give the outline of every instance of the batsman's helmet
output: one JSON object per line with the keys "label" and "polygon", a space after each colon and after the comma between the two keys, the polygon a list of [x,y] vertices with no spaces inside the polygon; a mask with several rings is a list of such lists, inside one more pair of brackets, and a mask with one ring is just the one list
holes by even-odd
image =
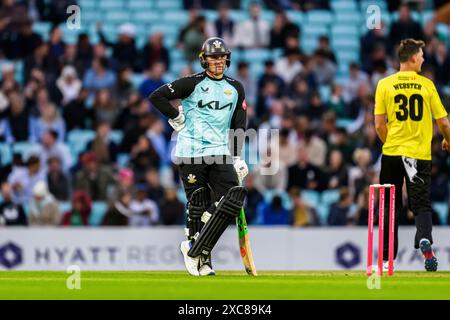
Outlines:
{"label": "batsman's helmet", "polygon": [[226,55],[226,66],[229,67],[231,61],[230,56],[231,58],[231,52],[226,45],[224,39],[217,37],[208,38],[203,44],[201,51],[199,55],[199,59],[202,67],[207,70],[208,66],[206,59],[207,56],[218,55]]}

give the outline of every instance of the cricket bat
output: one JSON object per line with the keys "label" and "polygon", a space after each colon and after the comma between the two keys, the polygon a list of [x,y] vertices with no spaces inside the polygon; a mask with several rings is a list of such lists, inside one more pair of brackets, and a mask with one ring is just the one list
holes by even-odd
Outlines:
{"label": "cricket bat", "polygon": [[236,219],[236,223],[238,232],[240,252],[245,269],[248,275],[258,276],[257,274],[253,259],[251,250],[250,245],[248,233],[248,228],[245,217],[245,213],[243,208],[241,208],[239,216]]}

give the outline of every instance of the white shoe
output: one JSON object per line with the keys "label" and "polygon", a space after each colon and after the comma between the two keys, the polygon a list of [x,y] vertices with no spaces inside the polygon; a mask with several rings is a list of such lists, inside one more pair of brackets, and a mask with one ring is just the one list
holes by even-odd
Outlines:
{"label": "white shoe", "polygon": [[185,240],[187,241],[182,241],[180,245],[180,249],[183,255],[184,259],[185,266],[190,275],[196,276],[200,276],[198,268],[200,259],[200,257],[197,257],[193,258],[188,255],[188,251],[189,251],[192,245],[190,240]]}
{"label": "white shoe", "polygon": [[200,267],[199,272],[200,276],[215,276],[215,272],[209,265],[205,264]]}
{"label": "white shoe", "polygon": [[[383,263],[383,272],[388,272],[389,270],[389,261],[384,260]],[[393,269],[395,269],[395,263],[393,263]]]}

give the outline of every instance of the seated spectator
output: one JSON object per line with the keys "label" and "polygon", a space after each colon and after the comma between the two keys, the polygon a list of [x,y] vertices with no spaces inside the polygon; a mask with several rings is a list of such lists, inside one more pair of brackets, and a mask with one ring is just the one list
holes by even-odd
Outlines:
{"label": "seated spectator", "polygon": [[90,197],[86,192],[80,191],[75,191],[72,197],[72,208],[64,214],[62,220],[61,225],[66,226],[89,226],[89,220],[91,213],[92,201]]}
{"label": "seated spectator", "polygon": [[317,167],[322,167],[325,165],[327,150],[327,146],[325,142],[321,138],[314,134],[313,130],[307,129],[304,135],[304,139],[299,142],[298,147],[300,149],[304,149],[308,155],[308,158],[311,164]]}
{"label": "seated spectator", "polygon": [[28,19],[21,23],[19,31],[17,35],[8,49],[12,52],[10,58],[14,60],[19,59],[24,60],[29,54],[33,52],[40,43],[42,43],[42,37],[38,33],[34,32],[32,27],[33,25],[33,21]]}
{"label": "seated spectator", "polygon": [[46,76],[47,80],[54,81],[58,73],[56,61],[51,60],[49,56],[49,49],[46,43],[41,40],[37,42],[34,50],[32,54],[27,56],[24,61],[23,74],[23,78],[26,84],[29,81],[32,75],[32,70],[37,69],[41,70]]}
{"label": "seated spectator", "polygon": [[164,194],[164,190],[162,186],[161,187],[160,177],[157,169],[151,169],[146,172],[145,177],[145,181],[147,184],[148,189],[147,190],[147,196],[148,198],[154,200],[157,204],[163,198]]}
{"label": "seated spectator", "polygon": [[159,209],[156,203],[152,200],[147,198],[147,184],[139,184],[137,187],[136,197],[131,201],[130,206],[130,210],[132,211],[132,215],[129,220],[129,226],[148,226],[158,224],[159,220]]}
{"label": "seated spectator", "polygon": [[294,187],[289,190],[289,193],[293,203],[292,213],[293,221],[292,225],[295,227],[314,226],[319,226],[320,224],[317,214],[314,208],[313,208],[308,204],[304,202],[302,198],[300,188]]}
{"label": "seated spectator", "polygon": [[163,78],[166,71],[166,68],[163,62],[157,62],[152,65],[150,70],[149,75],[147,79],[143,81],[139,88],[139,92],[143,98],[148,98],[151,93],[158,88],[166,83],[165,79]]}
{"label": "seated spectator", "polygon": [[368,224],[368,209],[369,191],[367,186],[363,191],[358,194],[356,203],[357,205],[356,211],[353,217],[352,218],[353,223],[359,226],[367,226]]}
{"label": "seated spectator", "polygon": [[275,195],[272,200],[272,202],[268,204],[264,204],[261,209],[262,219],[261,223],[265,225],[290,225],[291,219],[289,211],[282,207],[282,200],[279,195]]}
{"label": "seated spectator", "polygon": [[59,209],[58,203],[51,193],[49,192],[45,181],[39,181],[33,188],[33,197],[30,203],[28,215],[29,223],[30,226],[56,226],[60,224],[61,217]]}
{"label": "seated spectator", "polygon": [[235,79],[239,81],[243,85],[245,93],[245,100],[247,104],[254,104],[255,102],[257,91],[256,85],[256,81],[253,76],[250,72],[248,63],[241,60],[238,64],[237,69],[237,73],[235,77]]}
{"label": "seated spectator", "polygon": [[292,138],[292,135],[296,133],[286,128],[280,129],[278,152],[279,158],[283,160],[284,164],[288,167],[292,166],[297,162],[298,158],[298,150],[297,137]]}
{"label": "seated spectator", "polygon": [[36,152],[40,157],[40,161],[43,165],[46,172],[48,167],[46,167],[48,159],[55,156],[59,158],[62,166],[62,170],[67,173],[69,171],[73,164],[72,156],[69,149],[67,145],[58,141],[58,133],[53,130],[48,130],[43,134],[41,144],[37,148]]}
{"label": "seated spectator", "polygon": [[362,119],[367,110],[370,110],[372,99],[373,101],[373,95],[371,94],[371,90],[370,85],[365,83],[361,83],[357,90],[357,95],[348,105],[348,109],[346,112],[347,118],[355,119]]}
{"label": "seated spectator", "polygon": [[57,156],[50,156],[47,161],[47,168],[48,166],[47,175],[47,182],[50,193],[59,201],[66,201],[69,199],[70,189],[70,183],[69,176],[63,172],[60,158]]}
{"label": "seated spectator", "polygon": [[42,111],[41,116],[37,118],[33,118],[31,122],[31,136],[30,138],[31,142],[37,142],[42,140],[45,133],[51,130],[56,132],[57,136],[58,142],[64,142],[66,129],[64,121],[55,105],[51,103],[45,106]]}
{"label": "seated spectator", "polygon": [[252,2],[249,7],[250,15],[250,19],[244,21],[237,25],[234,35],[233,42],[233,46],[241,48],[257,48],[266,47],[269,45],[270,37],[270,25],[261,16],[261,8],[260,4],[256,2]]}
{"label": "seated spectator", "polygon": [[156,32],[148,36],[148,41],[143,48],[141,54],[141,62],[143,70],[150,70],[156,62],[161,62],[164,64],[165,70],[170,69],[170,57],[168,49],[164,46],[163,41],[164,34],[161,32]]}
{"label": "seated spectator", "polygon": [[441,85],[450,85],[450,56],[448,53],[448,49],[445,43],[441,41],[437,41],[436,48],[433,53],[428,62],[429,65],[433,66],[435,73],[435,78],[438,87]]}
{"label": "seated spectator", "polygon": [[11,91],[20,91],[20,85],[15,79],[15,68],[13,63],[7,63],[9,62],[5,63],[1,66],[1,70],[2,76],[0,82],[0,91],[3,91],[3,93],[7,93]]}
{"label": "seated spectator", "polygon": [[276,48],[286,48],[286,40],[288,36],[292,36],[299,39],[300,32],[300,28],[296,24],[291,22],[284,11],[281,10],[277,12],[272,29],[270,31],[270,44],[269,46],[271,49]]}
{"label": "seated spectator", "polygon": [[120,110],[118,106],[111,96],[111,91],[107,89],[101,89],[96,92],[95,96],[95,100],[93,105],[92,110],[94,124],[96,127],[98,123],[105,122],[109,123],[112,125],[116,120]]}
{"label": "seated spectator", "polygon": [[69,65],[64,67],[59,78],[58,78],[56,82],[56,86],[60,92],[62,96],[62,100],[61,102],[62,106],[65,106],[71,102],[77,99],[82,88],[82,83],[79,79],[77,75],[76,69],[72,66]]}
{"label": "seated spectator", "polygon": [[131,158],[130,162],[131,162],[137,181],[144,181],[144,177],[147,170],[154,168],[159,168],[160,163],[160,159],[156,151],[148,138],[144,135],[142,135],[137,142],[133,147],[130,154]]}
{"label": "seated spectator", "polygon": [[324,35],[319,37],[319,40],[317,49],[321,50],[326,58],[331,61],[335,64],[337,64],[336,56],[335,55],[330,45],[330,41],[328,36],[327,36]]}
{"label": "seated spectator", "polygon": [[323,174],[321,170],[317,167],[311,164],[306,151],[307,150],[299,149],[298,154],[298,163],[288,168],[288,182],[287,189],[289,190],[293,187],[297,187],[301,189],[321,190],[322,186]]}
{"label": "seated spectator", "polygon": [[132,195],[128,192],[124,191],[119,194],[118,199],[110,206],[103,219],[102,224],[104,226],[125,226],[129,225],[129,220],[132,215],[132,212],[130,208],[130,204],[132,199]]}
{"label": "seated spectator", "polygon": [[296,75],[303,70],[303,66],[300,60],[301,53],[298,48],[291,48],[286,50],[283,58],[278,59],[275,65],[275,72],[280,75],[285,83],[290,84]]}
{"label": "seated spectator", "polygon": [[287,177],[287,168],[283,160],[279,156],[277,150],[274,150],[274,152],[269,148],[266,155],[264,155],[259,164],[255,166],[253,170],[254,178],[254,185],[257,190],[262,194],[266,193],[266,191],[274,191],[281,192],[286,189]]}
{"label": "seated spectator", "polygon": [[328,182],[327,183],[327,189],[335,189],[343,187],[348,185],[348,166],[344,160],[342,152],[336,149],[330,152],[328,158],[328,163],[326,173]]}
{"label": "seated spectator", "polygon": [[145,135],[157,153],[159,157],[161,164],[170,164],[171,162],[170,154],[164,133],[165,133],[165,125],[161,118],[155,118],[151,123]]}
{"label": "seated spectator", "polygon": [[6,110],[5,127],[5,136],[6,142],[11,144],[15,142],[28,141],[30,136],[31,130],[31,120],[29,114],[25,108],[24,99],[18,91],[13,91],[8,94],[9,105],[9,109]]}
{"label": "seated spectator", "polygon": [[116,76],[114,72],[109,68],[109,64],[107,58],[103,57],[101,58],[97,58],[92,61],[92,67],[86,71],[83,81],[83,85],[89,92],[92,96],[97,90],[104,89],[111,89],[115,85],[116,81]]}
{"label": "seated spectator", "polygon": [[107,201],[109,194],[109,189],[115,185],[115,182],[114,178],[109,170],[99,164],[95,153],[91,152],[88,152],[82,155],[81,161],[82,167],[75,175],[75,189],[87,192],[91,197],[93,201]]}
{"label": "seated spectator", "polygon": [[421,25],[413,20],[411,16],[411,10],[407,4],[403,4],[399,7],[398,14],[399,12],[398,20],[393,22],[390,27],[389,39],[392,47],[397,46],[402,39],[412,38],[418,40],[425,40],[424,34]]}
{"label": "seated spectator", "polygon": [[161,224],[166,225],[178,225],[184,223],[185,213],[185,207],[183,203],[177,198],[177,191],[174,187],[170,187],[165,189],[163,199],[161,200],[160,207],[161,217],[160,215]]}
{"label": "seated spectator", "polygon": [[154,117],[148,110],[148,103],[145,98],[139,101],[137,106],[133,107],[132,114],[130,114],[129,123],[126,123],[126,126],[124,130],[124,135],[120,147],[120,151],[124,153],[130,153],[135,145],[138,141],[141,136],[145,135],[152,122],[154,121]]}
{"label": "seated spectator", "polygon": [[345,226],[349,224],[349,218],[348,216],[352,202],[352,198],[347,188],[344,187],[339,190],[340,195],[339,198],[339,202],[333,203],[330,208],[328,219],[328,225],[333,226]]}
{"label": "seated spectator", "polygon": [[390,44],[386,29],[386,24],[381,20],[379,28],[375,28],[371,29],[361,38],[360,45],[360,59],[362,62],[362,64],[366,70],[370,68],[369,66],[371,62],[371,56],[376,46],[380,45],[380,44],[384,46],[389,54],[392,55],[393,48]]}
{"label": "seated spectator", "polygon": [[14,203],[12,197],[12,188],[8,183],[4,182],[1,186],[1,192],[3,200],[0,204],[0,226],[21,226],[19,225],[25,226],[28,224],[26,215],[22,205]]}
{"label": "seated spectator", "polygon": [[190,63],[194,62],[198,59],[198,55],[205,40],[210,36],[207,31],[207,22],[205,16],[197,16],[194,20],[193,25],[188,28],[181,39],[185,59]]}
{"label": "seated spectator", "polygon": [[304,113],[312,123],[311,126],[314,128],[318,128],[321,119],[323,114],[327,111],[327,107],[322,101],[322,99],[319,92],[315,91],[314,91],[310,94],[309,98],[309,102],[308,106],[304,112]]}
{"label": "seated spectator", "polygon": [[275,82],[275,84],[278,89],[278,90],[283,91],[284,89],[284,80],[276,73],[275,66],[274,62],[271,60],[267,60],[265,63],[265,67],[263,72],[259,79],[258,80],[257,85],[258,91],[258,95],[260,95],[267,82]]}
{"label": "seated spectator", "polygon": [[117,42],[112,42],[108,41],[101,30],[101,23],[97,23],[97,29],[100,39],[106,46],[111,47],[113,52],[112,55],[114,61],[117,69],[125,66],[129,66],[133,68],[137,67],[138,57],[138,52],[136,48],[135,40],[136,34],[136,27],[131,23],[127,22],[119,26],[118,31],[118,38]]}
{"label": "seated spectator", "polygon": [[365,186],[371,184],[371,179],[373,173],[371,167],[372,162],[372,158],[370,150],[366,148],[359,148],[354,151],[353,160],[356,165],[349,169],[349,192],[353,198],[363,190]]}
{"label": "seated spectator", "polygon": [[245,180],[245,186],[247,190],[247,194],[244,207],[245,209],[246,222],[249,224],[253,224],[257,222],[257,212],[258,206],[264,202],[264,199],[262,195],[256,188],[254,184],[254,173],[249,173]]}
{"label": "seated spectator", "polygon": [[88,89],[82,88],[76,98],[67,104],[63,109],[63,116],[67,131],[70,131],[74,129],[83,129],[87,128],[90,124],[90,113],[87,107]]}
{"label": "seated spectator", "polygon": [[339,118],[345,118],[347,109],[346,104],[344,99],[343,88],[339,85],[334,83],[331,87],[331,95],[327,103],[327,109],[330,110],[334,111]]}
{"label": "seated spectator", "polygon": [[76,45],[76,52],[77,70],[81,79],[84,76],[87,66],[91,65],[92,60],[93,56],[93,46],[91,45],[89,37],[87,33],[82,32],[78,35],[78,39]]}
{"label": "seated spectator", "polygon": [[235,29],[235,25],[234,21],[230,18],[229,13],[230,12],[229,8],[229,4],[226,2],[221,2],[218,7],[217,12],[218,10],[218,18],[214,22],[212,33],[223,39],[231,47],[233,43],[233,38]]}
{"label": "seated spectator", "polygon": [[65,44],[62,38],[63,34],[61,28],[57,25],[53,25],[50,31],[50,38],[48,42],[49,52],[49,56],[52,61],[56,61],[60,59],[60,57],[64,55]]}
{"label": "seated spectator", "polygon": [[116,143],[110,139],[111,126],[109,122],[98,122],[96,130],[96,135],[94,139],[87,144],[87,150],[94,152],[100,165],[113,166],[117,160],[118,148]]}
{"label": "seated spectator", "polygon": [[13,191],[13,200],[15,203],[24,205],[29,203],[33,196],[33,189],[35,185],[39,182],[45,182],[46,180],[45,174],[41,167],[40,161],[38,155],[32,155],[27,159],[25,167],[19,166],[14,166],[12,171],[8,177],[8,182],[11,186]]}
{"label": "seated spectator", "polygon": [[124,109],[128,102],[129,97],[134,90],[133,84],[131,80],[132,73],[132,69],[129,67],[123,67],[119,69],[116,85],[113,88],[111,92],[112,100],[116,102],[120,111]]}
{"label": "seated spectator", "polygon": [[291,85],[286,96],[287,97],[286,102],[287,107],[296,115],[304,114],[307,108],[309,103],[310,89],[308,83],[305,79],[296,76],[293,80]]}
{"label": "seated spectator", "polygon": [[337,72],[337,67],[335,63],[329,58],[329,52],[319,49],[314,52],[313,58],[312,71],[314,75],[316,81],[318,85],[330,85],[334,82],[334,78]]}

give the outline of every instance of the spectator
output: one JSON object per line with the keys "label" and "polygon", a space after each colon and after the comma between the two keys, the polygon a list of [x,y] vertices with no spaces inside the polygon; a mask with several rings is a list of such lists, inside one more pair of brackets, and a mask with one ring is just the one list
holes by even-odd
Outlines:
{"label": "spectator", "polygon": [[298,150],[297,137],[295,137],[295,133],[293,131],[286,128],[280,129],[279,142],[278,151],[279,157],[284,163],[288,167],[292,166],[297,162]]}
{"label": "spectator", "polygon": [[435,79],[438,85],[441,86],[450,85],[450,56],[448,53],[448,48],[444,42],[439,41],[436,45],[436,48],[433,55],[430,58],[429,65],[433,66],[435,73]]}
{"label": "spectator", "polygon": [[246,178],[245,181],[245,186],[247,190],[247,196],[245,202],[245,206],[244,204],[245,210],[246,222],[249,224],[253,224],[257,222],[257,213],[258,207],[265,201],[262,195],[256,188],[254,182],[254,169]]}
{"label": "spectator", "polygon": [[9,103],[9,107],[6,111],[5,124],[5,135],[7,143],[11,143],[23,141],[28,141],[30,137],[31,127],[31,120],[29,114],[25,108],[25,103],[23,98],[18,91],[13,91],[8,94]]}
{"label": "spectator", "polygon": [[118,199],[110,206],[103,219],[102,225],[107,226],[125,226],[129,225],[129,220],[132,214],[130,207],[130,202],[131,204],[132,197],[130,193],[125,191],[121,191],[119,195]]}
{"label": "spectator", "polygon": [[329,145],[330,143],[329,150],[338,149],[342,153],[346,163],[351,163],[353,160],[353,153],[355,148],[345,128],[339,127],[332,132],[329,138]]}
{"label": "spectator", "polygon": [[24,61],[24,71],[23,78],[26,83],[30,80],[32,69],[38,69],[44,72],[49,83],[50,83],[56,78],[57,70],[56,71],[57,63],[51,60],[49,56],[49,49],[46,43],[41,40],[36,42],[34,50],[32,54],[27,56]]}
{"label": "spectator", "polygon": [[328,225],[333,226],[345,226],[349,224],[349,218],[348,216],[350,211],[350,207],[352,203],[352,198],[347,188],[344,187],[339,190],[339,202],[333,203],[330,208],[328,219]]}
{"label": "spectator", "polygon": [[306,110],[309,103],[310,88],[309,87],[308,82],[304,79],[300,77],[294,77],[291,85],[286,95],[286,103],[288,107],[295,115],[299,115],[304,114]]}
{"label": "spectator", "polygon": [[48,158],[47,163],[48,170],[47,177],[47,182],[50,192],[57,200],[62,201],[66,201],[69,199],[70,189],[70,180],[68,175],[63,172],[60,158],[57,156],[52,156]]}
{"label": "spectator", "polygon": [[188,16],[188,24],[181,28],[177,37],[177,48],[183,49],[184,47],[184,39],[186,34],[190,29],[195,28],[197,22],[196,22],[199,15],[197,8],[189,8]]}
{"label": "spectator", "polygon": [[349,173],[349,191],[351,196],[354,197],[367,185],[371,184],[371,176],[372,172],[370,167],[372,160],[371,154],[369,149],[363,148],[357,148],[354,153],[353,159],[356,165],[350,168]]}
{"label": "spectator", "polygon": [[82,88],[82,83],[79,79],[77,75],[76,69],[72,66],[69,65],[64,67],[59,78],[58,78],[56,82],[56,86],[60,92],[62,96],[62,106],[65,106],[71,102],[77,99]]}
{"label": "spectator", "polygon": [[84,76],[87,66],[91,65],[93,57],[93,47],[89,41],[89,37],[87,33],[82,32],[78,35],[78,39],[76,45],[76,52],[77,70],[81,79]]}
{"label": "spectator", "polygon": [[30,226],[56,226],[60,224],[60,220],[61,218],[59,210],[58,203],[51,193],[49,192],[45,181],[39,181],[33,188],[33,198],[30,203],[29,211],[28,215],[29,221]]}
{"label": "spectator", "polygon": [[87,70],[84,76],[83,83],[84,87],[88,90],[91,95],[95,93],[97,90],[104,89],[111,89],[115,85],[116,81],[116,76],[114,72],[109,68],[109,64],[107,58],[103,57],[102,58],[94,59],[92,63],[92,67]]}
{"label": "spectator", "polygon": [[158,171],[155,169],[151,169],[146,172],[145,177],[145,182],[146,182],[148,186],[147,193],[148,198],[153,200],[158,203],[164,196],[164,190],[161,185],[160,178]]}
{"label": "spectator", "polygon": [[314,208],[313,208],[307,203],[303,201],[300,189],[294,187],[288,191],[293,203],[293,207],[292,211],[293,221],[292,225],[295,227],[316,226],[320,226],[320,221]]}
{"label": "spectator", "polygon": [[62,220],[61,225],[66,226],[89,226],[89,220],[91,213],[92,205],[92,201],[90,197],[86,192],[80,191],[75,191],[72,197],[72,208],[64,214]]}
{"label": "spectator", "polygon": [[119,69],[118,76],[116,84],[112,90],[111,95],[112,93],[112,99],[117,103],[120,110],[122,110],[126,107],[129,97],[135,90],[131,79],[132,75],[132,69],[128,67],[123,67]]}
{"label": "spectator", "polygon": [[67,131],[70,131],[74,129],[84,129],[90,126],[90,113],[87,107],[88,90],[82,87],[79,93],[75,100],[73,100],[63,107],[63,116]]}
{"label": "spectator", "polygon": [[198,58],[198,54],[201,50],[202,45],[209,35],[206,28],[207,26],[206,18],[203,16],[199,16],[195,18],[193,26],[187,30],[182,40],[183,44],[184,54],[185,59],[190,63],[195,62]]}
{"label": "spectator", "polygon": [[111,91],[107,89],[101,89],[95,93],[95,100],[93,104],[92,109],[94,125],[96,126],[100,123],[105,122],[111,125],[115,122],[120,111],[116,103],[111,96]]}
{"label": "spectator", "polygon": [[411,10],[407,4],[402,4],[399,8],[399,18],[391,24],[389,36],[390,43],[393,48],[399,45],[400,41],[407,38],[412,38],[418,40],[425,40],[424,34],[421,25],[413,20],[411,16]]}
{"label": "spectator", "polygon": [[14,203],[12,197],[12,188],[8,183],[4,182],[1,186],[1,191],[3,200],[0,204],[0,226],[21,226],[19,225],[25,226],[28,224],[26,215],[22,205]]}
{"label": "spectator", "polygon": [[327,150],[327,146],[325,142],[321,138],[314,134],[313,130],[307,129],[305,132],[304,139],[299,142],[298,147],[299,149],[303,149],[306,151],[308,159],[310,159],[311,164],[317,167],[324,167],[326,159]]}
{"label": "spectator", "polygon": [[218,17],[214,23],[214,28],[212,34],[223,39],[225,43],[229,44],[233,44],[233,39],[235,28],[235,24],[233,20],[229,16],[229,4],[225,2],[221,2],[218,7]]}
{"label": "spectator", "polygon": [[310,95],[309,100],[309,104],[304,113],[308,118],[311,122],[311,126],[314,128],[318,127],[323,114],[327,111],[326,106],[322,101],[321,97],[319,92],[315,91],[313,91]]}
{"label": "spectator", "polygon": [[249,49],[250,48],[257,48],[268,47],[270,40],[270,27],[268,23],[261,16],[261,9],[260,4],[256,2],[252,2],[250,5],[250,19],[242,22],[237,26],[234,34],[233,45],[237,47]]}
{"label": "spectator", "polygon": [[286,189],[287,177],[287,168],[284,162],[280,158],[277,150],[272,151],[269,147],[266,155],[261,159],[260,164],[256,165],[253,169],[254,179],[254,186],[262,195],[269,191],[274,191],[281,192]]}
{"label": "spectator", "polygon": [[21,24],[27,20],[26,7],[23,3],[20,3],[13,0],[3,0],[0,9],[0,31],[2,31],[9,35],[12,34],[12,35],[16,34],[19,30]]}
{"label": "spectator", "polygon": [[260,92],[265,86],[267,82],[274,82],[277,88],[280,88],[277,90],[283,91],[284,87],[284,82],[282,78],[276,73],[275,66],[274,62],[271,60],[267,60],[265,63],[265,68],[263,72],[263,73],[258,80],[257,86],[258,88],[258,94],[259,96]]}
{"label": "spectator", "polygon": [[116,184],[110,171],[99,164],[96,155],[92,152],[86,152],[81,159],[82,167],[75,175],[75,189],[87,192],[91,197],[93,201],[106,201],[111,192],[111,188]]}
{"label": "spectator", "polygon": [[150,94],[155,90],[166,83],[166,82],[163,78],[164,74],[166,71],[164,63],[158,62],[156,62],[152,67],[149,73],[149,75],[147,79],[143,81],[139,88],[139,91],[142,97],[145,98],[149,97]]}
{"label": "spectator", "polygon": [[349,78],[344,84],[343,92],[343,96],[345,103],[349,103],[358,96],[358,88],[362,85],[369,85],[369,78],[365,72],[361,71],[357,63],[350,63],[350,73]]}
{"label": "spectator", "polygon": [[147,100],[143,99],[139,100],[133,112],[130,123],[125,127],[124,134],[120,149],[124,153],[129,153],[142,135],[145,135],[153,120],[153,116],[148,112],[148,104]]}
{"label": "spectator", "polygon": [[22,204],[23,205],[29,203],[29,202],[33,196],[33,188],[38,182],[45,181],[46,179],[44,172],[41,167],[39,157],[35,155],[31,155],[26,162],[26,167],[19,166],[15,166],[12,171],[8,177],[8,182],[11,186],[13,191],[13,201],[18,204]]}
{"label": "spectator", "polygon": [[328,162],[326,174],[328,180],[327,185],[327,189],[335,189],[349,185],[348,184],[348,167],[344,159],[341,151],[335,149],[330,152],[328,158]]}
{"label": "spectator", "polygon": [[180,201],[177,197],[177,192],[175,188],[171,187],[172,188],[166,188],[164,193],[164,197],[161,202],[160,207],[161,217],[160,217],[162,225],[174,225],[183,224],[184,220],[185,206]]}
{"label": "spectator", "polygon": [[346,112],[347,118],[355,119],[363,117],[366,110],[370,110],[370,104],[372,99],[370,84],[363,82],[358,86],[356,96],[348,105],[348,109]]}
{"label": "spectator", "polygon": [[333,61],[329,59],[329,52],[322,49],[319,49],[315,51],[313,58],[312,71],[314,75],[316,81],[318,85],[330,85],[333,83],[337,70],[337,66]]}
{"label": "spectator", "polygon": [[105,44],[106,46],[111,47],[113,51],[112,56],[115,63],[116,69],[127,66],[134,69],[138,66],[136,64],[138,61],[138,52],[136,48],[135,42],[136,32],[136,27],[131,23],[127,22],[119,26],[118,31],[118,38],[117,42],[111,42],[107,40],[105,36],[101,30],[101,23],[97,23],[97,29],[101,42]]}
{"label": "spectator", "polygon": [[50,38],[48,44],[49,49],[48,54],[50,58],[53,62],[58,60],[63,56],[65,48],[65,44],[63,40],[62,39],[62,31],[58,25],[53,25],[52,29],[50,31]]}
{"label": "spectator", "polygon": [[0,81],[0,90],[4,92],[5,93],[7,93],[14,90],[15,91],[19,91],[20,89],[20,85],[15,79],[15,71],[14,64],[10,63],[4,63],[1,67],[2,78]]}
{"label": "spectator", "polygon": [[72,156],[67,145],[59,141],[58,140],[58,133],[53,130],[48,130],[43,134],[42,138],[41,143],[37,148],[36,152],[40,158],[40,162],[44,165],[44,169],[47,173],[47,168],[46,166],[47,162],[51,157],[55,156],[59,158],[61,162],[62,170],[66,173],[68,173],[73,164]]}
{"label": "spectator", "polygon": [[322,171],[317,167],[311,164],[306,151],[307,150],[299,149],[298,154],[298,163],[288,168],[288,184],[287,189],[289,190],[293,187],[297,187],[301,189],[317,190],[321,190],[322,186],[322,182],[323,176]]}
{"label": "spectator", "polygon": [[369,194],[368,187],[365,187],[363,191],[357,196],[356,210],[354,215],[352,218],[353,223],[359,226],[367,226],[368,224],[368,208]]}
{"label": "spectator", "polygon": [[[277,115],[281,115],[284,108],[281,101],[277,100],[281,97],[281,93],[279,88],[274,80],[266,81],[257,99],[256,106],[256,115],[259,119],[266,118],[269,113],[276,113]],[[274,108],[273,104],[277,104]],[[272,119],[269,119],[272,123]]]}
{"label": "spectator", "polygon": [[261,209],[262,219],[262,224],[267,225],[290,225],[291,219],[289,211],[285,209],[282,205],[282,200],[279,195],[275,195],[270,203],[263,205]]}
{"label": "spectator", "polygon": [[131,162],[137,181],[144,181],[145,174],[148,169],[154,168],[158,168],[160,164],[160,160],[158,155],[156,151],[148,138],[144,135],[142,135],[137,142],[133,147],[131,151]]}
{"label": "spectator", "polygon": [[11,53],[6,55],[11,59],[15,60],[18,59],[22,59],[26,58],[29,54],[35,50],[38,45],[42,42],[41,36],[33,31],[32,26],[33,22],[31,20],[27,20],[20,24],[20,28],[18,33],[16,37],[12,39],[12,43],[11,44],[6,51]]}
{"label": "spectator", "polygon": [[145,135],[157,153],[161,164],[170,164],[171,160],[166,140],[164,136],[164,124],[160,118],[156,118],[150,125]]}
{"label": "spectator", "polygon": [[118,147],[115,142],[110,139],[111,126],[109,122],[98,122],[96,130],[96,135],[94,139],[88,143],[87,150],[91,151],[95,154],[100,165],[109,166],[113,166],[117,159]]}
{"label": "spectator", "polygon": [[387,52],[391,55],[393,49],[389,41],[386,30],[386,26],[384,22],[380,21],[379,28],[375,28],[371,29],[361,38],[360,45],[360,58],[362,65],[366,67],[363,69],[368,69],[371,62],[370,58],[374,50],[377,46],[381,45],[386,48]]}
{"label": "spectator", "polygon": [[235,76],[236,80],[240,81],[243,86],[244,86],[246,103],[249,104],[253,105],[255,102],[257,91],[256,85],[256,81],[253,76],[250,72],[248,63],[241,60],[238,64],[237,71],[237,75]]}
{"label": "spectator", "polygon": [[340,85],[336,84],[331,85],[331,95],[327,103],[327,109],[334,111],[339,118],[345,118],[345,113],[347,109],[346,104],[344,100],[344,96],[343,89]]}
{"label": "spectator", "polygon": [[336,57],[331,47],[330,46],[330,41],[328,36],[323,35],[319,37],[318,47],[317,50],[319,50],[323,53],[324,57],[332,62],[336,65],[337,63]]}
{"label": "spectator", "polygon": [[156,203],[152,200],[147,198],[147,188],[146,184],[139,184],[137,187],[136,197],[131,201],[130,206],[130,210],[132,211],[132,215],[129,220],[129,226],[148,226],[158,224],[159,220],[159,209]]}
{"label": "spectator", "polygon": [[274,23],[272,28],[270,31],[270,43],[269,47],[272,49],[277,48],[286,48],[286,41],[288,36],[292,36],[299,39],[300,32],[300,28],[296,24],[291,22],[284,11],[280,10],[276,14]]}
{"label": "spectator", "polygon": [[31,142],[37,142],[42,140],[43,136],[47,131],[52,130],[57,133],[58,141],[63,142],[65,138],[65,125],[64,121],[54,103],[49,103],[44,105],[41,111],[41,116],[36,118],[32,119],[31,126],[31,134],[30,138]]}
{"label": "spectator", "polygon": [[142,69],[145,70],[150,70],[156,62],[162,62],[164,65],[166,71],[170,68],[170,57],[169,53],[167,49],[163,43],[163,38],[164,36],[162,32],[155,32],[149,36],[148,41],[143,48],[141,53]]}
{"label": "spectator", "polygon": [[275,72],[280,75],[285,83],[290,84],[294,78],[298,73],[302,71],[303,67],[302,62],[301,64],[300,59],[301,51],[297,48],[292,48],[286,50],[283,58],[277,60],[275,64]]}
{"label": "spectator", "polygon": [[48,9],[48,13],[47,17],[50,22],[54,25],[58,25],[61,23],[66,21],[67,17],[67,8],[72,5],[77,5],[77,1],[75,0],[49,0],[51,1],[47,1]]}

